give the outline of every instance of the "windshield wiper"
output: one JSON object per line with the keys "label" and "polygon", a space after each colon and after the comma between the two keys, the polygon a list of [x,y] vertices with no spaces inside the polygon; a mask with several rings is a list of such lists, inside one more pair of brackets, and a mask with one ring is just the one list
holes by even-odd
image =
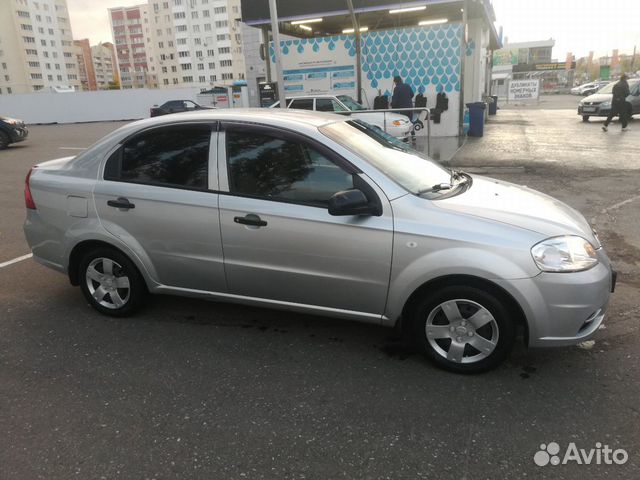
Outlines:
{"label": "windshield wiper", "polygon": [[445,190],[449,190],[453,188],[453,185],[450,183],[442,183],[434,185],[432,187],[421,190],[420,190],[415,194],[417,195],[421,195],[425,193],[429,193],[442,191]]}

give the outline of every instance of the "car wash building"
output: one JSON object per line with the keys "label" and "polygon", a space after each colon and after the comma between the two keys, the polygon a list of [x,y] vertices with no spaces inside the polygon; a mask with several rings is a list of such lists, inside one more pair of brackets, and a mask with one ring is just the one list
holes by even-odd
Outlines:
{"label": "car wash building", "polygon": [[[434,0],[407,2],[384,0],[352,0],[353,12],[347,0],[325,0],[313,4],[296,0],[278,0],[279,29],[282,35],[280,46],[285,95],[291,97],[316,94],[345,95],[351,96],[367,108],[373,108],[375,98],[380,95],[392,96],[394,78],[397,74],[418,94],[425,95],[428,108],[440,107],[433,115],[431,131],[433,136],[457,136],[462,132],[463,110],[466,103],[483,101],[490,94],[492,52],[501,46],[494,26],[495,16],[490,0]],[[275,64],[276,49],[271,41],[266,45],[265,39],[270,39],[270,13],[267,1],[243,0],[243,21],[247,26],[260,29],[263,44],[260,59],[264,64],[265,78],[247,80],[262,83],[249,86],[250,94],[264,88],[264,82],[271,84],[276,81]],[[245,51],[245,57],[256,53]]]}

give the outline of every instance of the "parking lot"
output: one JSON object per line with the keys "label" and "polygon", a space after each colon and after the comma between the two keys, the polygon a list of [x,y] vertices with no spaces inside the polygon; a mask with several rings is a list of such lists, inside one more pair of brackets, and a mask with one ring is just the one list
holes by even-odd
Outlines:
{"label": "parking lot", "polygon": [[[67,278],[28,259],[0,267],[0,479],[107,479],[248,478],[476,479],[511,478],[637,478],[640,474],[640,333],[637,322],[640,315],[640,120],[631,121],[631,131],[622,133],[615,122],[608,133],[600,131],[601,119],[583,124],[573,109],[542,104],[533,107],[503,108],[487,125],[483,139],[470,139],[448,164],[531,187],[559,198],[583,212],[599,231],[600,237],[620,274],[608,318],[592,343],[555,350],[528,350],[519,345],[504,366],[479,376],[459,376],[437,369],[381,327],[284,312],[179,298],[154,297],[135,318],[111,319],[94,312]],[[31,126],[29,140],[0,153],[0,264],[30,253],[22,233],[24,176],[33,163],[74,154],[122,124],[112,123]],[[551,441],[588,450],[603,444],[629,453],[626,464],[536,466],[532,458],[542,445]]]}

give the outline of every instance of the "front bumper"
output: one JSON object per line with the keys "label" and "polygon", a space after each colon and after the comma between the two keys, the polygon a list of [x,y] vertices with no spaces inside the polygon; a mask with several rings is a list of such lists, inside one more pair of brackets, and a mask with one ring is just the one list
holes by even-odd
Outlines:
{"label": "front bumper", "polygon": [[577,344],[592,337],[603,322],[611,293],[615,287],[616,275],[603,249],[598,249],[600,263],[587,271],[568,273],[553,273],[543,272],[532,278],[500,282],[501,286],[510,292],[523,309],[527,321],[529,346],[536,347],[564,346]]}
{"label": "front bumper", "polygon": [[28,136],[28,129],[23,125],[18,126],[14,126],[10,131],[11,143],[16,143],[25,140]]}
{"label": "front bumper", "polygon": [[606,108],[602,108],[598,105],[599,106],[578,106],[578,115],[585,116],[583,115],[594,116],[608,116],[611,112],[611,107]]}

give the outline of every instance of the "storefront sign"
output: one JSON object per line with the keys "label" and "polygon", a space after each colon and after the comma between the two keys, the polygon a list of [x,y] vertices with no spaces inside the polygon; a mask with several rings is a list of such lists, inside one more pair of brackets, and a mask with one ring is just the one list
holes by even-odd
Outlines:
{"label": "storefront sign", "polygon": [[538,63],[534,64],[523,64],[513,65],[513,72],[516,73],[528,72],[537,71],[549,71],[566,70],[570,64],[570,69],[576,69],[576,61],[570,63],[566,62]]}
{"label": "storefront sign", "polygon": [[513,80],[509,83],[508,96],[508,100],[536,100],[539,96],[539,79],[533,80]]}

